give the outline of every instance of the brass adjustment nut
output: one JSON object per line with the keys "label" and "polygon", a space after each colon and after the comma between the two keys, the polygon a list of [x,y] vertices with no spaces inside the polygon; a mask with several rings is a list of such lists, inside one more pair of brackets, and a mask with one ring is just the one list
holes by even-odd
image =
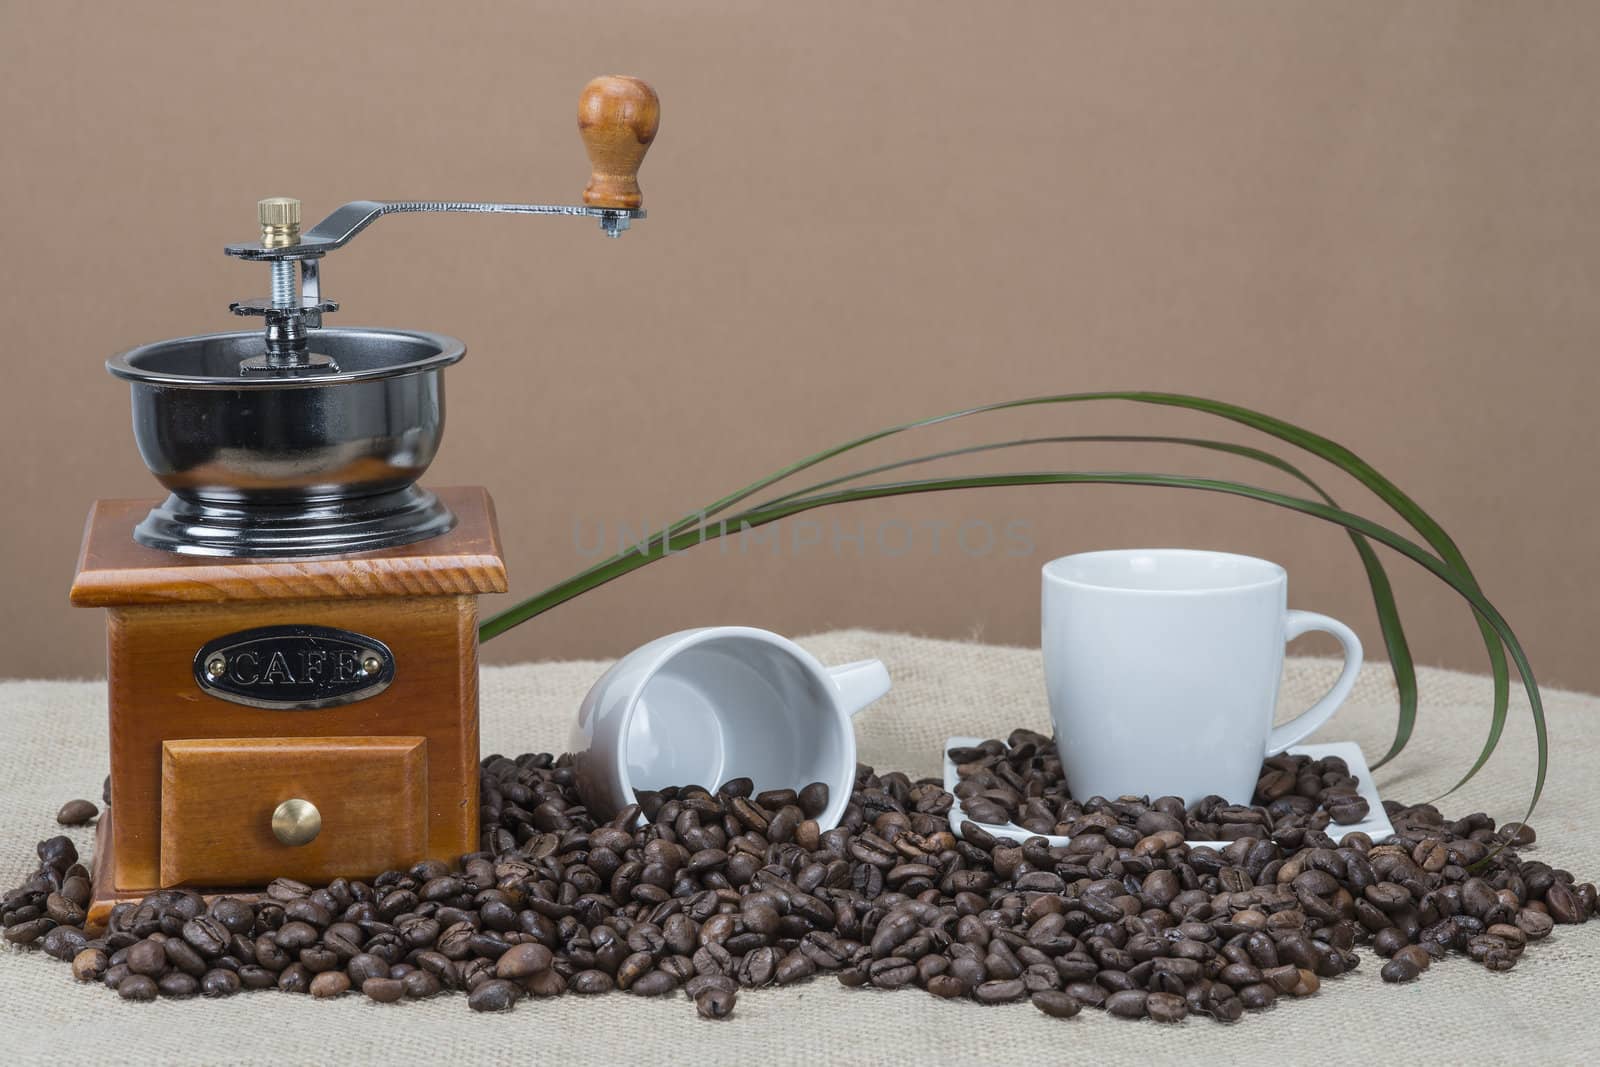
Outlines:
{"label": "brass adjustment nut", "polygon": [[293,847],[303,846],[314,840],[321,832],[322,822],[320,812],[311,801],[301,798],[291,798],[279,804],[272,814],[271,823],[272,832],[281,843]]}
{"label": "brass adjustment nut", "polygon": [[267,248],[289,247],[299,243],[301,215],[301,205],[298,199],[283,197],[272,197],[258,201],[258,219],[261,229],[261,244]]}

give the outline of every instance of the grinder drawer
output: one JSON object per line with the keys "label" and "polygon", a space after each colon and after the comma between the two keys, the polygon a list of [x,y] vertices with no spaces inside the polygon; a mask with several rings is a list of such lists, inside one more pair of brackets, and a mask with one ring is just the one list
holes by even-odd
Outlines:
{"label": "grinder drawer", "polygon": [[227,887],[262,883],[279,876],[320,884],[340,875],[367,876],[412,864],[424,857],[428,826],[426,738],[408,736],[327,738],[228,738],[169,740],[162,743],[160,876],[161,886]]}

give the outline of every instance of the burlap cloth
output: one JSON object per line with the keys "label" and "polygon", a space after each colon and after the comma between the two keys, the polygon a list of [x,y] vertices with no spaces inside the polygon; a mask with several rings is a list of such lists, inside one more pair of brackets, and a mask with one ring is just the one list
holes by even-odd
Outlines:
{"label": "burlap cloth", "polygon": [[[1044,1063],[1251,1062],[1592,1062],[1600,1047],[1595,1007],[1600,981],[1599,922],[1560,928],[1508,973],[1491,973],[1460,958],[1440,965],[1409,986],[1383,985],[1369,953],[1358,972],[1324,984],[1321,993],[1224,1026],[1199,1018],[1174,1026],[1111,1019],[1089,1010],[1071,1021],[1049,1019],[1025,1003],[996,1007],[944,1002],[916,991],[847,990],[827,975],[796,987],[741,993],[734,1018],[717,1024],[700,1020],[682,995],[650,999],[620,995],[524,1002],[506,1016],[474,1016],[459,994],[385,1007],[353,995],[327,1002],[266,992],[220,1000],[126,1004],[108,989],[75,985],[67,967],[35,950],[0,949],[0,1061],[68,1063],[172,1062],[285,1064],[357,1062],[633,1063],[712,1064],[790,1062],[869,1064],[887,1061]],[[941,740],[952,734],[993,735],[1019,725],[1048,730],[1039,654],[1033,651],[852,631],[821,635],[802,642],[827,663],[875,655],[888,664],[896,685],[890,696],[856,719],[862,761],[923,776],[939,771]],[[33,844],[56,829],[52,816],[60,802],[80,795],[98,800],[107,758],[103,684],[11,681],[0,685],[0,881],[11,886],[33,869]],[[1590,879],[1600,874],[1600,696],[1545,692],[1553,746],[1549,784],[1535,820],[1539,858]],[[1484,677],[1424,669],[1420,726],[1401,762],[1377,774],[1384,796],[1421,800],[1447,789],[1474,758],[1487,728],[1491,688]],[[485,753],[562,749],[577,702],[604,665],[577,661],[484,670],[482,741]],[[1500,819],[1519,817],[1532,789],[1534,747],[1525,704],[1519,701],[1499,751],[1480,777],[1442,804],[1448,814],[1485,809]],[[1394,695],[1385,667],[1370,665],[1349,703],[1316,739],[1358,741],[1371,759],[1385,750],[1393,729]],[[1296,659],[1288,668],[1282,703],[1290,711],[1306,706],[1332,680],[1334,663]],[[93,831],[71,832],[87,856]]]}

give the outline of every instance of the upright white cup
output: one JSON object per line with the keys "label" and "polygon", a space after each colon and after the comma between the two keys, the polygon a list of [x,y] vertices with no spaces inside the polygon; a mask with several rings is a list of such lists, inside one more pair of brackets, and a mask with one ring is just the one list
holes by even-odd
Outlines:
{"label": "upright white cup", "polygon": [[[1142,549],[1093,552],[1058,558],[1043,567],[1041,642],[1051,715],[1069,790],[1074,798],[1176,795],[1190,805],[1213,793],[1239,805],[1250,802],[1263,760],[1304,739],[1330,718],[1352,689],[1363,659],[1359,639],[1345,624],[1324,615],[1287,609],[1287,574],[1280,565],[1247,556],[1195,550]],[[1329,632],[1344,646],[1345,662],[1338,680],[1323,698],[1291,722],[1272,727],[1286,641],[1311,631]]]}
{"label": "upright white cup", "polygon": [[769,631],[745,627],[712,627],[682,631],[654,640],[622,658],[597,681],[583,701],[572,739],[576,787],[592,813],[606,819],[635,801],[635,790],[697,784],[713,791],[730,778],[750,777],[757,790],[803,787],[819,780],[829,786],[829,802],[817,821],[824,831],[837,825],[849,801],[855,780],[856,748],[851,717],[890,690],[890,677],[878,659],[826,667],[792,641]]}

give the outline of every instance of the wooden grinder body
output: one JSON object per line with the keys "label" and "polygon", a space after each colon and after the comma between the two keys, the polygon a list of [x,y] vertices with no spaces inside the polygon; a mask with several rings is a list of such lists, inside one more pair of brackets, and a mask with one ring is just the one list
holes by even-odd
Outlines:
{"label": "wooden grinder body", "polygon": [[[338,876],[367,877],[429,857],[451,863],[478,846],[477,595],[507,589],[492,503],[484,489],[466,488],[438,492],[460,521],[454,530],[433,540],[348,558],[317,560],[216,559],[168,554],[136,544],[130,533],[153,501],[99,501],[91,511],[72,595],[73,604],[107,608],[111,803],[98,828],[90,924],[102,925],[114,904],[163,888],[248,891],[280,876],[320,885]],[[293,710],[248,706],[216,695],[197,679],[196,654],[209,642],[265,627],[325,627],[374,639],[392,653],[393,677],[381,692],[332,706]],[[320,819],[320,831],[306,843],[286,844],[273,830],[274,811],[294,798],[311,803]]]}

